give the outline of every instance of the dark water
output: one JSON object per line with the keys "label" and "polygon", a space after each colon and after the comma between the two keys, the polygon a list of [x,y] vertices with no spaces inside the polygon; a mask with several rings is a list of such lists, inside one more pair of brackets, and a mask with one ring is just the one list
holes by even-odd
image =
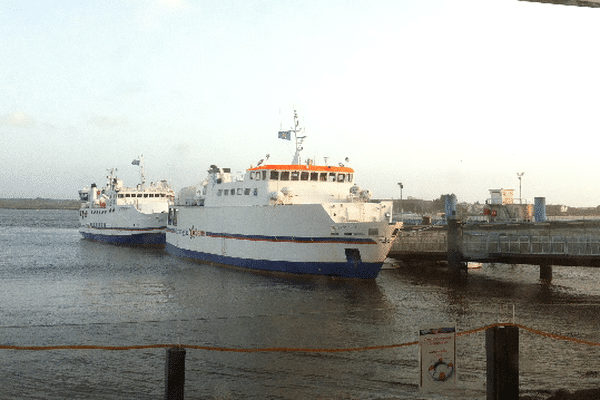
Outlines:
{"label": "dark water", "polygon": [[[160,250],[119,247],[82,240],[77,232],[77,211],[30,211],[0,210],[0,345],[127,345],[169,343],[241,348],[286,347],[336,348],[384,345],[416,341],[418,325],[455,320],[459,332],[512,319],[514,305],[516,323],[545,331],[600,342],[600,269],[555,267],[552,285],[540,284],[537,266],[487,265],[471,272],[466,286],[451,285],[440,267],[405,266],[384,270],[376,280],[368,281],[255,273],[174,258]],[[485,398],[485,336],[483,332],[457,338],[458,389],[446,397],[418,392],[417,346],[346,353],[227,353],[188,349],[186,359],[186,399],[266,399]],[[165,349],[120,351],[84,350],[34,351],[0,350],[0,399],[24,398],[43,399],[158,399],[164,396]],[[547,396],[558,388],[578,389],[600,387],[600,348],[550,339],[520,331],[521,394]]]}

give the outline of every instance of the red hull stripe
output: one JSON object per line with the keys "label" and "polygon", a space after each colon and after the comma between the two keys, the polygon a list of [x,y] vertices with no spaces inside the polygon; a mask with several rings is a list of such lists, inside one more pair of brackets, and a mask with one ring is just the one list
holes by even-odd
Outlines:
{"label": "red hull stripe", "polygon": [[[193,229],[178,231],[180,234],[183,231],[184,235],[193,237],[200,236],[205,236],[215,238],[222,238],[236,240],[272,242],[303,243],[332,243],[355,244],[378,244],[373,238],[354,238],[343,236],[321,237],[303,237],[281,236],[247,235],[209,232]],[[173,230],[169,228],[168,232],[173,233],[177,233]]]}

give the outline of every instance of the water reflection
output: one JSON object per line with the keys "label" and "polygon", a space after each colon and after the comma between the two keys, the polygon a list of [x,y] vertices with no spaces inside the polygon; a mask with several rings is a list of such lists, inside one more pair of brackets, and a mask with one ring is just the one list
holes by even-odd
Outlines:
{"label": "water reflection", "polygon": [[[600,273],[594,269],[554,267],[552,284],[544,285],[539,282],[539,267],[531,266],[485,265],[479,270],[470,271],[465,285],[454,284],[441,264],[402,265],[383,271],[374,281],[269,273],[204,264],[171,256],[160,249],[127,248],[81,240],[75,225],[69,229],[64,213],[48,214],[43,218],[50,226],[32,229],[37,222],[35,212],[11,213],[12,222],[0,234],[6,256],[0,264],[1,335],[5,344],[88,344],[111,345],[179,343],[241,348],[286,347],[328,348],[362,347],[413,342],[419,325],[435,322],[456,321],[459,332],[511,318],[514,304],[516,322],[538,329],[600,342]],[[414,347],[347,353],[236,353],[188,351],[186,367],[186,392],[190,398],[426,398],[417,392],[417,359]],[[25,396],[51,398],[160,398],[164,376],[164,351],[131,352],[6,352],[0,377],[7,397]],[[522,390],[568,387],[575,390],[597,381],[597,349],[523,333],[521,337],[522,361]],[[482,334],[462,336],[456,347],[460,362],[459,383],[476,394],[454,398],[484,398],[485,353]],[[28,221],[25,227],[18,225],[19,218]]]}

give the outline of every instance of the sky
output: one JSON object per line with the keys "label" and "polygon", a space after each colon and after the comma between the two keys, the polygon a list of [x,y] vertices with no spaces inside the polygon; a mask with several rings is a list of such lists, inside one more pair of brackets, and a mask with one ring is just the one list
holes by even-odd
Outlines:
{"label": "sky", "polygon": [[307,136],[302,156],[335,165],[349,157],[358,184],[378,198],[400,198],[399,181],[403,184],[402,196],[432,200],[453,192],[460,202],[485,202],[491,189],[513,189],[519,198],[518,173],[522,173],[522,197],[531,203],[535,197],[545,197],[547,203],[593,208],[599,205],[600,133],[600,9],[509,0],[283,0],[205,1],[183,0],[128,0],[93,2],[0,1],[0,197],[77,198],[77,190],[94,183],[104,186],[108,168],[117,168],[117,176],[131,187],[139,182],[139,169],[130,162],[144,154],[148,181],[167,179],[175,190],[201,182],[211,164],[241,172],[269,154],[269,164],[291,163],[295,144],[277,138],[277,131],[292,128],[295,109]]}

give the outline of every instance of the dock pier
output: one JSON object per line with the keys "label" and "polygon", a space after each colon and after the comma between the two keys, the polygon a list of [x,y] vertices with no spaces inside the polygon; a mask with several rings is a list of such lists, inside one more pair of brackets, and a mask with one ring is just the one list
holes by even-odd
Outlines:
{"label": "dock pier", "polygon": [[540,279],[550,282],[552,278],[552,265],[596,267],[600,267],[600,221],[555,221],[512,223],[491,223],[465,224],[450,218],[447,225],[437,226],[406,226],[393,244],[389,257],[401,260],[414,260],[447,261],[451,264],[458,262],[504,263],[511,264],[531,264],[540,266]]}

